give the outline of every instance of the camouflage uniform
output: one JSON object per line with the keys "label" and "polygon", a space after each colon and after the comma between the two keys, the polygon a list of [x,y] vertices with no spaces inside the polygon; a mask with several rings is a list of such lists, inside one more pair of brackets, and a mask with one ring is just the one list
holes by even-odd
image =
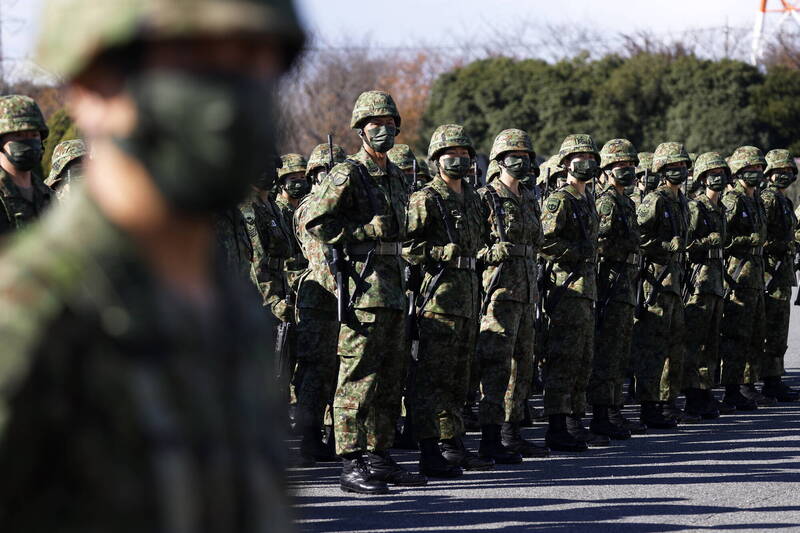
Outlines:
{"label": "camouflage uniform", "polygon": [[[685,198],[681,192],[673,193],[669,185],[665,183],[646,196],[637,210],[637,215],[641,236],[641,246],[645,259],[644,281],[643,285],[644,297],[653,303],[642,310],[634,326],[634,337],[637,341],[633,348],[633,357],[636,364],[636,388],[638,397],[643,405],[643,417],[648,418],[647,407],[655,402],[672,400],[680,389],[680,380],[683,370],[685,325],[681,286],[682,279],[681,262],[686,243],[688,228],[688,212]],[[691,162],[681,143],[663,143],[657,147],[653,157],[652,172],[659,173],[666,164],[680,162],[690,166]],[[660,425],[661,420],[651,420],[650,426]],[[655,297],[650,295],[657,290]]]}
{"label": "camouflage uniform", "polygon": [[[482,213],[492,231],[478,257],[487,265],[483,273],[483,287],[487,300],[484,304],[485,312],[481,318],[477,347],[482,394],[480,406],[480,425],[520,422],[524,415],[524,404],[529,395],[533,372],[534,318],[535,304],[538,300],[536,258],[543,239],[539,209],[534,192],[521,187],[519,196],[514,193],[498,178],[479,191],[482,199]],[[525,151],[533,160],[535,156],[529,137],[524,131],[512,129],[501,132],[495,140],[490,156],[493,163],[508,151]],[[496,244],[502,240],[499,231],[498,204],[502,212],[506,242],[512,243],[508,257],[499,258]]]}
{"label": "camouflage uniform", "polygon": [[[726,259],[726,280],[731,291],[725,301],[721,331],[722,374],[721,381],[723,385],[733,385],[756,382],[763,362],[764,350],[765,328],[763,247],[767,237],[767,223],[763,205],[756,192],[754,197],[748,196],[741,182],[737,181],[735,187],[724,195],[723,202],[725,207],[728,232],[725,243]],[[729,160],[729,165],[734,176],[745,166],[766,163],[760,150],[754,147],[741,147],[735,151]]]}
{"label": "camouflage uniform", "polygon": [[[767,234],[764,250],[765,256],[765,269],[767,288],[765,296],[766,337],[764,363],[761,369],[761,376],[766,382],[779,380],[785,371],[783,360],[787,347],[792,287],[797,286],[794,264],[796,248],[794,241],[794,229],[798,223],[791,200],[784,195],[783,188],[771,182],[768,188],[760,194],[766,214]],[[766,154],[767,167],[765,171],[769,174],[778,168],[797,175],[797,166],[787,150],[772,150]]]}
{"label": "camouflage uniform", "polygon": [[52,156],[50,173],[44,183],[56,192],[56,196],[58,200],[62,200],[67,196],[72,185],[78,182],[83,177],[79,175],[73,175],[72,171],[76,166],[80,164],[81,159],[88,154],[84,141],[79,139],[60,142],[55,148]]}
{"label": "camouflage uniform", "polygon": [[545,197],[565,184],[567,174],[565,170],[562,166],[558,154],[555,154],[541,165],[539,174],[537,178],[537,183],[540,191],[545,191],[544,182],[549,178],[550,182],[546,188]]}
{"label": "camouflage uniform", "polygon": [[636,174],[638,182],[638,185],[631,197],[637,210],[642,201],[649,191],[645,190],[646,185],[643,180],[646,173],[652,179],[653,175],[658,175],[651,170],[652,166],[653,156],[653,152],[639,152],[637,155],[639,162],[636,168]]}
{"label": "camouflage uniform", "polygon": [[[397,144],[387,152],[390,161],[406,174],[408,186],[415,191],[420,190],[430,179],[423,179],[423,172],[427,172],[427,164],[424,170],[420,169],[414,154],[408,145],[402,144]],[[412,176],[410,175],[414,170],[416,165],[416,173]]]}
{"label": "camouflage uniform", "polygon": [[[49,204],[52,198],[52,192],[35,172],[31,172],[31,196],[29,200],[21,189],[14,183],[10,175],[4,170],[0,168],[0,235],[6,234],[23,227],[38,217]],[[29,97],[20,95],[10,95],[0,97],[0,140],[4,134],[33,130],[40,132],[42,141],[46,140],[48,133],[48,129],[38,105]]]}
{"label": "camouflage uniform", "polygon": [[[350,277],[348,294],[355,294],[353,317],[341,326],[338,345],[340,364],[339,379],[334,401],[334,420],[337,454],[355,454],[366,450],[383,451],[392,447],[409,353],[404,333],[403,313],[406,301],[400,247],[405,235],[405,210],[408,200],[404,174],[389,161],[385,170],[381,169],[362,147],[360,151],[335,167],[309,203],[305,226],[310,235],[324,244],[345,246],[349,258],[351,270],[364,278],[358,284]],[[360,127],[363,119],[372,116],[392,115],[399,119],[394,103],[388,94],[370,90],[358,97],[351,127]],[[375,216],[385,216],[387,234],[379,241],[372,221]],[[368,270],[363,270],[369,256]]]}

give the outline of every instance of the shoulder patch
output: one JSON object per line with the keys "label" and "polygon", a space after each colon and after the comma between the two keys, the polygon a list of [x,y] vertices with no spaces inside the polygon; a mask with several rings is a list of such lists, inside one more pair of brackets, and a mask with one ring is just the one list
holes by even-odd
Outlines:
{"label": "shoulder patch", "polygon": [[612,203],[607,201],[603,201],[600,205],[599,212],[601,215],[606,216],[611,215],[613,208]]}
{"label": "shoulder patch", "polygon": [[339,172],[334,174],[331,179],[334,185],[338,186],[342,186],[348,181],[349,177],[347,173],[343,172]]}
{"label": "shoulder patch", "polygon": [[552,212],[556,212],[558,209],[561,203],[560,199],[551,197],[547,200],[546,205],[547,209]]}

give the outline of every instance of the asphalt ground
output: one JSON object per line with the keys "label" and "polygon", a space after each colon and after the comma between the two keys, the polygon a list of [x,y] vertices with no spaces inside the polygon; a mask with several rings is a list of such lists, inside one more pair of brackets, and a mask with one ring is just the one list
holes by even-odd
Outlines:
{"label": "asphalt ground", "polygon": [[[547,459],[526,459],[522,465],[496,466],[493,471],[467,472],[457,480],[430,480],[427,486],[413,489],[393,488],[389,494],[380,496],[360,496],[342,493],[337,483],[341,465],[330,463],[311,469],[292,469],[289,474],[300,531],[317,532],[500,530],[509,531],[592,531],[635,532],[716,530],[725,531],[800,531],[800,402],[775,406],[681,427],[676,430],[652,430],[647,434],[579,454],[554,453]],[[800,387],[800,307],[793,307],[786,380],[791,386]],[[392,455],[411,471],[417,471],[418,453],[397,450]],[[544,424],[522,430],[527,439],[543,442]],[[469,434],[466,440],[470,449],[477,450],[479,434]],[[627,416],[636,416],[635,407],[626,408]]]}

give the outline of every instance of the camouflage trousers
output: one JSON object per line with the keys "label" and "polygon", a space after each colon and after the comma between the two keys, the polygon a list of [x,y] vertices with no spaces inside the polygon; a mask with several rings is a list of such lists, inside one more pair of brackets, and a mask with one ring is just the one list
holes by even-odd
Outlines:
{"label": "camouflage trousers", "polygon": [[788,337],[791,307],[791,287],[782,287],[764,295],[765,309],[765,320],[767,325],[765,337],[765,350],[761,372],[761,378],[782,376],[785,372],[784,363],[784,358],[788,345]]}
{"label": "camouflage trousers", "polygon": [[477,325],[474,319],[451,315],[426,312],[419,318],[419,332],[420,336],[419,353],[414,384],[414,394],[412,399],[414,428],[416,439],[449,439],[462,436],[465,432],[462,416],[462,408],[467,398],[471,361],[474,349]]}
{"label": "camouflage trousers", "polygon": [[610,301],[604,313],[603,321],[596,333],[595,348],[592,366],[592,372],[587,390],[587,397],[589,404],[600,406],[620,406],[624,405],[623,388],[630,360],[631,342],[633,328],[635,307],[627,303],[616,301]]}
{"label": "camouflage trousers", "polygon": [[764,356],[765,324],[765,311],[763,291],[756,289],[740,289],[732,291],[724,303],[720,347],[722,362],[721,384],[728,385],[754,383],[759,380],[759,372]]}
{"label": "camouflage trousers", "polygon": [[691,296],[685,307],[686,335],[686,348],[682,384],[684,389],[698,389],[709,390],[713,388],[719,357],[720,326],[723,313],[723,298],[717,295],[709,293],[699,293]]}
{"label": "camouflage trousers", "polygon": [[548,335],[546,359],[544,366],[544,415],[565,414],[584,414],[586,410],[586,391],[592,368],[595,326],[594,301],[584,298],[573,298],[563,297],[556,308],[551,314]]}
{"label": "camouflage trousers", "polygon": [[[680,380],[683,371],[685,323],[683,302],[677,294],[661,291],[652,305],[644,310],[634,324],[633,337],[636,341],[633,345],[633,357],[636,364],[635,372],[637,397],[640,402],[654,402],[667,400],[671,390],[680,390]],[[669,363],[668,379],[666,384],[662,383],[662,374]]]}
{"label": "camouflage trousers", "polygon": [[334,313],[308,308],[299,308],[296,329],[297,342],[296,346],[297,360],[295,379],[297,394],[297,425],[301,428],[318,427],[322,425],[326,406],[332,402],[336,384],[338,364],[337,349],[339,330],[339,324]]}
{"label": "camouflage trousers", "polygon": [[481,393],[479,416],[481,425],[500,424],[504,422],[520,422],[524,417],[524,405],[529,395],[533,374],[534,316],[534,304],[503,300],[491,301],[481,320],[477,346]]}
{"label": "camouflage trousers", "polygon": [[400,414],[402,393],[410,354],[405,335],[405,329],[402,311],[382,308],[355,309],[356,323],[341,325],[338,342],[339,368],[338,383],[334,399],[334,425],[337,455],[367,451],[386,450],[393,445],[397,419]]}

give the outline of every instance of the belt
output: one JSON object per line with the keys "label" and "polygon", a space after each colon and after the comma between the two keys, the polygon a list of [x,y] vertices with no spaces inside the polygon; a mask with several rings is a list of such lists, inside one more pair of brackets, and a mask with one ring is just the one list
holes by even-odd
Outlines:
{"label": "belt", "polygon": [[398,242],[370,241],[368,242],[355,243],[347,245],[347,251],[349,255],[365,255],[371,252],[375,255],[390,256],[400,256],[402,251],[402,244]]}
{"label": "belt", "polygon": [[762,256],[763,254],[763,246],[755,246],[757,247],[752,247],[747,249],[746,254],[754,256]]}
{"label": "belt", "polygon": [[536,254],[535,246],[531,245],[513,244],[509,249],[509,254],[514,257],[535,258]]}
{"label": "belt", "polygon": [[710,259],[723,259],[723,250],[720,248],[713,248],[708,250],[707,258]]}
{"label": "belt", "polygon": [[445,264],[448,266],[457,269],[461,269],[475,271],[477,262],[476,258],[474,257],[459,256],[452,259]]}

